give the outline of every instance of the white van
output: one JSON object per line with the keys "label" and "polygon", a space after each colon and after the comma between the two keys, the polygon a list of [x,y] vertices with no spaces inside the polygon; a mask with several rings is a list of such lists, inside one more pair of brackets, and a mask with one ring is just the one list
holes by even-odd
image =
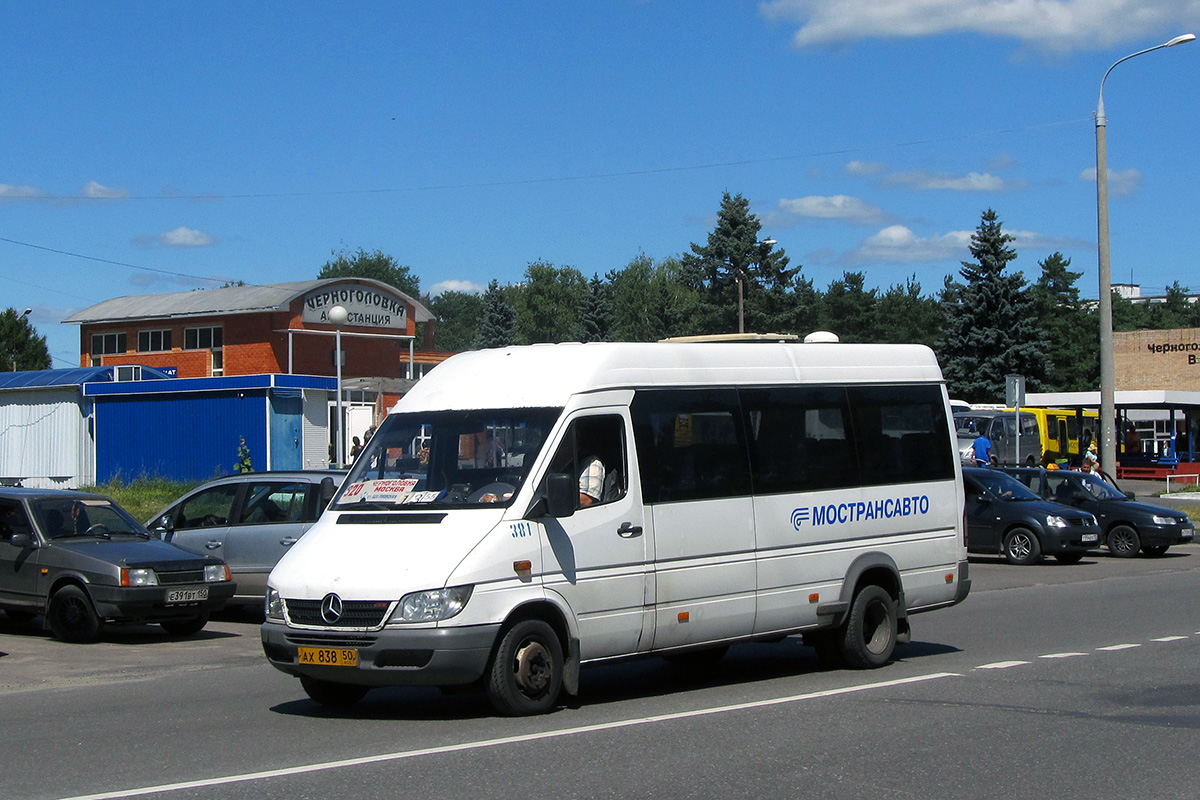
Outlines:
{"label": "white van", "polygon": [[300,679],[310,698],[327,705],[352,705],[373,685],[481,685],[501,714],[532,714],[552,709],[561,691],[577,693],[580,664],[646,653],[696,660],[718,657],[730,643],[802,634],[826,662],[861,668],[883,666],[909,634],[908,615],[960,603],[969,592],[960,473],[942,374],[930,349],[915,346],[775,343],[538,344],[460,354],[439,365],[399,402],[366,447],[324,515],[276,566],[269,578],[262,641],[271,665]]}

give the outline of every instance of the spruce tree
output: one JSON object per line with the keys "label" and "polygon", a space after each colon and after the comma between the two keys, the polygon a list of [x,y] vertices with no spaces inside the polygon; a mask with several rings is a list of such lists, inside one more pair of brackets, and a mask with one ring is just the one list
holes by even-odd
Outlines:
{"label": "spruce tree", "polygon": [[699,334],[729,333],[738,331],[738,283],[742,283],[744,328],[748,332],[777,332],[789,327],[794,320],[793,281],[800,268],[788,269],[789,260],[784,251],[760,240],[761,222],[749,209],[749,201],[740,194],[732,196],[725,191],[715,227],[709,234],[705,245],[691,244],[691,252],[682,256],[682,276],[686,286],[698,295],[692,332]]}
{"label": "spruce tree", "polygon": [[612,307],[609,297],[611,290],[611,286],[601,281],[598,275],[594,275],[588,284],[588,293],[584,302],[582,325],[583,332],[582,341],[587,342],[601,342],[610,340],[613,323]]}
{"label": "spruce tree", "polygon": [[508,346],[516,344],[516,313],[508,301],[507,294],[499,285],[497,279],[492,279],[484,296],[483,317],[474,345],[475,349],[495,348]]}
{"label": "spruce tree", "polygon": [[995,211],[987,209],[968,247],[975,262],[962,262],[960,274],[967,282],[959,284],[948,277],[942,297],[946,325],[938,348],[943,370],[951,395],[972,402],[1002,402],[1005,396],[1005,379],[1010,373],[1025,376],[1027,390],[1041,390],[1045,373],[1045,335],[1038,327],[1038,318],[1032,295],[1026,291],[1026,281],[1020,273],[1005,273],[1009,263],[1017,257],[1017,252],[1009,246],[1014,237],[1005,233]]}
{"label": "spruce tree", "polygon": [[1030,288],[1038,319],[1038,328],[1046,335],[1047,368],[1045,386],[1046,391],[1081,391],[1094,390],[1099,380],[1098,341],[1098,315],[1087,310],[1081,300],[1075,282],[1083,273],[1068,270],[1071,260],[1056,251],[1040,263],[1041,276]]}

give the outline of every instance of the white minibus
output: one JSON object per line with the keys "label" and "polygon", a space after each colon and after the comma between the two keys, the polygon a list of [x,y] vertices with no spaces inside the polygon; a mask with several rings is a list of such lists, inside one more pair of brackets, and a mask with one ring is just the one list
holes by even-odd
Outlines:
{"label": "white minibus", "polygon": [[500,714],[547,712],[565,692],[578,693],[581,665],[642,654],[696,662],[718,658],[731,643],[801,635],[825,663],[866,669],[887,664],[897,643],[909,641],[909,616],[961,602],[969,591],[960,472],[945,386],[933,352],[924,346],[823,343],[663,343],[538,344],[457,354],[437,367],[399,401],[365,448],[323,516],[281,560],[269,576],[262,642],[270,664],[299,678],[307,695],[323,705],[350,706],[376,685],[480,686]]}

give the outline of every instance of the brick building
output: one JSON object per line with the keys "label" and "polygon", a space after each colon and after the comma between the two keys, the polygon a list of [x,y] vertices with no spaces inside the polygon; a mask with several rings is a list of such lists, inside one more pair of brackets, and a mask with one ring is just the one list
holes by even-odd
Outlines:
{"label": "brick building", "polygon": [[[119,380],[137,380],[140,366],[152,367],[180,379],[230,379],[239,376],[335,376],[336,328],[327,320],[330,309],[339,305],[348,311],[348,320],[341,330],[343,401],[347,449],[353,436],[362,436],[424,372],[450,355],[433,351],[435,318],[419,301],[386,284],[366,278],[340,278],[251,286],[235,286],[206,290],[113,298],[84,309],[63,320],[80,326],[80,367],[116,367]],[[305,395],[305,417],[317,419],[316,398]],[[336,415],[322,412],[330,429],[336,429]],[[336,393],[327,401],[331,412],[336,404]]]}

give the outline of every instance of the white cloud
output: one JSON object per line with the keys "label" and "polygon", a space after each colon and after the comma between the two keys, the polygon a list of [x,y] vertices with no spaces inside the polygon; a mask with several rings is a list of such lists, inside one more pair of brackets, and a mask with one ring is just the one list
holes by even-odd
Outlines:
{"label": "white cloud", "polygon": [[104,186],[95,181],[90,181],[82,188],[82,193],[86,198],[101,199],[108,199],[125,198],[129,196],[128,191],[118,188]]}
{"label": "white cloud", "polygon": [[970,255],[968,250],[972,231],[955,231],[943,235],[926,238],[919,237],[904,225],[893,225],[883,229],[864,240],[859,246],[843,253],[838,262],[844,265],[859,265],[877,263],[902,263],[935,262],[949,260],[959,260]]}
{"label": "white cloud", "polygon": [[167,247],[194,247],[207,246],[213,244],[214,240],[210,235],[200,231],[181,226],[174,230],[160,234],[157,238],[158,243]]}
{"label": "white cloud", "polygon": [[1137,41],[1200,23],[1200,0],[964,0],[769,0],[760,4],[760,13],[769,20],[800,25],[792,40],[798,48],[841,43],[870,38],[913,38],[961,33],[1006,37],[1060,51],[1103,49],[1119,42]]}
{"label": "white cloud", "polygon": [[435,284],[429,291],[429,297],[435,297],[445,292],[450,291],[473,294],[479,294],[484,292],[487,288],[466,280],[447,280]]}
{"label": "white cloud", "polygon": [[0,199],[36,199],[44,196],[42,192],[34,187],[25,185],[20,186],[4,184],[0,184]]}
{"label": "white cloud", "polygon": [[887,178],[887,183],[893,185],[901,185],[920,190],[985,191],[1002,191],[1007,187],[1004,180],[989,173],[972,172],[965,175],[959,175],[921,171],[895,172]]}
{"label": "white cloud", "polygon": [[[1140,189],[1143,178],[1142,173],[1135,168],[1124,170],[1108,170],[1107,175],[1108,190],[1111,195],[1122,196],[1132,195]],[[1096,167],[1090,167],[1083,170],[1080,174],[1080,179],[1094,184],[1096,180]]]}
{"label": "white cloud", "polygon": [[781,199],[778,203],[778,211],[785,216],[808,218],[840,220],[855,224],[878,224],[887,220],[888,215],[878,207],[870,205],[858,198],[844,195],[810,196],[794,199]]}
{"label": "white cloud", "polygon": [[886,165],[878,162],[867,162],[854,160],[847,163],[844,170],[849,174],[859,176],[868,176],[880,174],[886,171]]}

